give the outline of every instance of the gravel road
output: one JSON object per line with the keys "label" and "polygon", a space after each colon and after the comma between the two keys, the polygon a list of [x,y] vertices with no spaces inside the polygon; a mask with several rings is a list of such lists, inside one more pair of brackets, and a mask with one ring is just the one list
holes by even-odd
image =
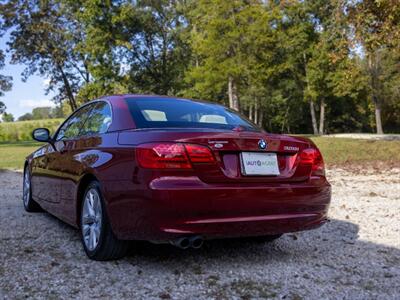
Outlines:
{"label": "gravel road", "polygon": [[126,259],[112,262],[95,262],[87,259],[81,247],[78,231],[64,224],[46,213],[28,214],[23,209],[21,199],[21,174],[8,171],[0,173],[0,298],[90,298],[211,299],[253,299],[262,298],[285,299],[400,299],[400,169],[381,171],[371,169],[367,171],[348,171],[336,168],[328,173],[333,189],[333,200],[330,212],[331,222],[317,230],[287,235],[272,243],[261,243],[254,241],[229,240],[208,242],[202,249],[185,251],[166,245],[139,244]]}

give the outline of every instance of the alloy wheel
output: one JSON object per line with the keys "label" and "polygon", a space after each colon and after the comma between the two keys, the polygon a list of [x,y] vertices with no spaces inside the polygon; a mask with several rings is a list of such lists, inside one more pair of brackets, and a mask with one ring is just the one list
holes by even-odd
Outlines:
{"label": "alloy wheel", "polygon": [[90,251],[94,251],[99,243],[101,233],[102,225],[102,207],[100,197],[98,192],[94,187],[88,190],[84,199],[83,209],[82,216],[82,232],[83,238],[86,248]]}
{"label": "alloy wheel", "polygon": [[30,198],[30,178],[28,170],[26,170],[24,175],[23,190],[23,200],[25,207],[28,207]]}

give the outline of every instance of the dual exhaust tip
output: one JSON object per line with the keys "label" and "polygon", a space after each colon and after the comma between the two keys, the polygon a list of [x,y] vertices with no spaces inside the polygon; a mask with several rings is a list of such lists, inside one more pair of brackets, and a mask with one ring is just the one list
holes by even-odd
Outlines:
{"label": "dual exhaust tip", "polygon": [[194,236],[192,237],[185,237],[179,238],[175,240],[171,241],[171,244],[179,248],[184,249],[192,248],[194,249],[198,249],[202,247],[204,241],[202,237],[200,236]]}

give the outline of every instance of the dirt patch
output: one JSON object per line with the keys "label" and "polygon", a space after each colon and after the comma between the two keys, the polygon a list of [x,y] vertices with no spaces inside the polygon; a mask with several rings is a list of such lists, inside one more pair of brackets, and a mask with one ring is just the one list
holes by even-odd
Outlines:
{"label": "dirt patch", "polygon": [[379,140],[396,141],[396,140],[400,141],[400,134],[379,134],[359,133],[346,133],[344,134],[340,134],[324,135],[324,137],[339,138],[361,139],[372,140]]}
{"label": "dirt patch", "polygon": [[354,175],[361,174],[365,174],[384,175],[390,173],[397,174],[400,170],[400,163],[398,160],[388,161],[366,161],[362,163],[349,160],[344,162],[338,163],[326,163],[326,167],[331,170],[339,170],[346,171]]}
{"label": "dirt patch", "polygon": [[20,200],[22,175],[14,172],[0,172],[0,298],[90,298],[219,299],[243,298],[306,299],[399,299],[400,265],[400,169],[396,168],[377,171],[372,168],[353,170],[336,169],[328,170],[328,176],[333,186],[333,200],[330,212],[331,222],[317,230],[285,235],[275,242],[262,244],[246,240],[230,240],[209,242],[200,250],[182,251],[171,246],[144,244],[136,245],[127,258],[113,262],[95,262],[87,259],[82,249],[77,231],[45,213],[29,214],[24,211]]}

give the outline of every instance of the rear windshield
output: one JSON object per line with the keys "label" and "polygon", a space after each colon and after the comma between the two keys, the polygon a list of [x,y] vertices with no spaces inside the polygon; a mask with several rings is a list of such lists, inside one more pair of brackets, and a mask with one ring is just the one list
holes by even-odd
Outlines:
{"label": "rear windshield", "polygon": [[201,128],[224,129],[233,129],[237,127],[241,127],[245,130],[258,131],[259,129],[236,113],[220,105],[206,102],[200,102],[182,99],[158,98],[128,98],[126,100],[131,114],[136,124],[137,128]]}

